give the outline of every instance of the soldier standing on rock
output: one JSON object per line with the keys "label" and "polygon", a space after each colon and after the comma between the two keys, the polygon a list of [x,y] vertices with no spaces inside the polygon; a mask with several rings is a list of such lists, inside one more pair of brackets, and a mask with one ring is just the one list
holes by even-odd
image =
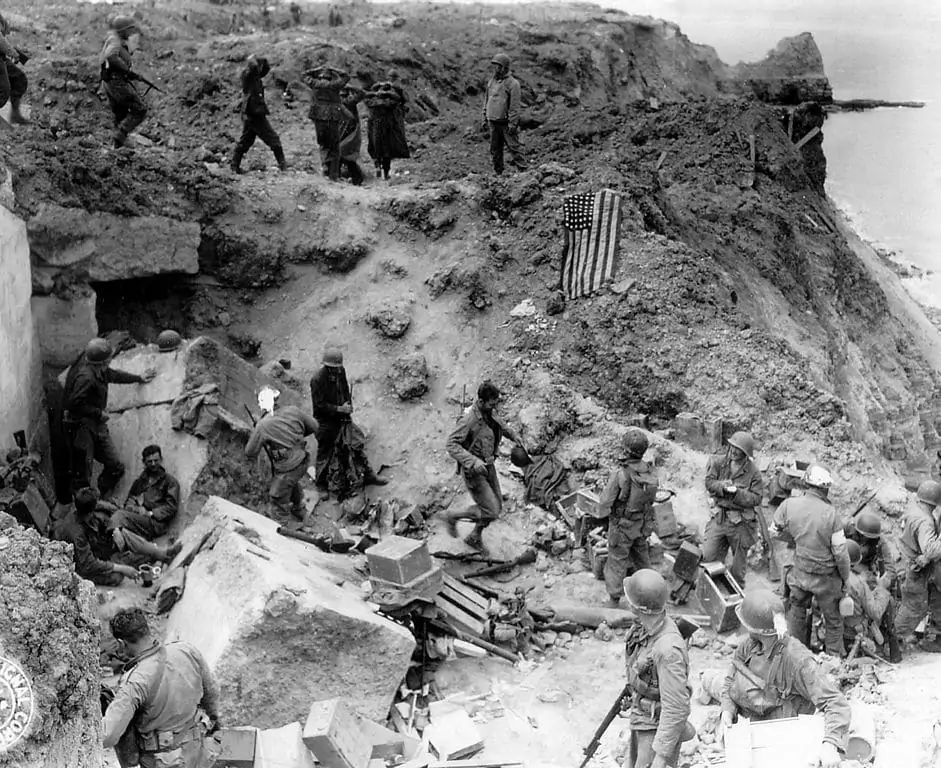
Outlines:
{"label": "soldier standing on rock", "polygon": [[665,609],[669,588],[661,575],[652,569],[641,569],[625,580],[622,588],[635,615],[635,622],[627,632],[625,649],[627,681],[631,691],[629,717],[631,733],[629,751],[622,768],[664,768],[677,766],[682,742],[687,730],[687,721],[690,711],[691,690],[688,682],[689,662],[686,643],[672,618],[668,616]]}
{"label": "soldier standing on rock", "polygon": [[703,559],[708,562],[723,562],[730,548],[733,556],[731,574],[744,589],[748,550],[757,540],[757,515],[762,513],[757,507],[761,504],[763,492],[763,482],[761,474],[753,462],[754,441],[750,434],[741,431],[733,434],[728,440],[727,450],[710,458],[707,468],[705,480],[706,488],[714,504],[715,512],[707,524],[704,536]]}
{"label": "soldier standing on rock", "polygon": [[502,510],[503,498],[494,462],[503,436],[522,447],[522,442],[518,435],[494,414],[501,400],[501,391],[492,382],[483,382],[478,389],[476,402],[463,416],[455,429],[448,438],[446,446],[449,454],[455,459],[474,504],[466,509],[449,513],[445,519],[452,538],[457,536],[456,522],[461,519],[473,520],[476,524],[473,532],[466,540],[467,544],[476,548],[482,548],[482,532],[492,522],[498,518]]}
{"label": "soldier standing on rock", "polygon": [[828,497],[832,481],[830,473],[822,466],[810,465],[804,474],[805,496],[787,498],[774,513],[771,529],[794,546],[794,566],[786,570],[784,581],[789,594],[788,617],[788,628],[791,635],[809,646],[810,642],[808,615],[815,598],[824,622],[826,652],[838,658],[845,655],[843,636],[843,620],[839,604],[846,594],[850,573],[850,565],[843,524]]}
{"label": "soldier standing on rock", "polygon": [[504,172],[504,147],[509,152],[511,164],[518,168],[524,167],[519,138],[519,129],[521,89],[519,81],[510,74],[511,59],[506,54],[498,53],[492,59],[493,73],[487,84],[483,109],[484,127],[489,128],[490,140],[490,149],[494,171],[499,175]]}
{"label": "soldier standing on rock", "polygon": [[109,384],[142,384],[150,382],[156,376],[153,368],[140,375],[114,369],[109,366],[113,353],[111,346],[105,339],[95,338],[90,341],[81,357],[69,368],[65,380],[63,400],[63,425],[69,430],[72,455],[72,474],[73,490],[89,486],[94,462],[98,460],[104,466],[97,481],[101,497],[106,497],[117,485],[126,471],[109,432],[107,406]]}
{"label": "soldier standing on rock", "polygon": [[642,429],[631,427],[622,438],[622,453],[623,465],[611,475],[601,496],[598,512],[599,517],[608,517],[608,553],[604,571],[605,582],[609,597],[609,607],[617,607],[622,596],[625,577],[634,571],[650,567],[648,538],[654,529],[653,505],[659,483],[655,469],[642,459],[649,446],[649,441]]}
{"label": "soldier standing on rock", "polygon": [[243,173],[240,166],[243,157],[254,143],[256,138],[260,138],[272,151],[281,171],[287,170],[288,166],[279,136],[268,120],[269,111],[266,103],[263,79],[271,69],[267,58],[253,56],[248,57],[247,63],[241,74],[241,85],[243,94],[241,109],[243,128],[242,134],[235,148],[231,163],[231,170],[237,174]]}
{"label": "soldier standing on rock", "polygon": [[352,114],[342,103],[341,92],[350,80],[347,72],[328,66],[321,66],[305,72],[305,78],[312,89],[312,103],[308,117],[314,122],[324,175],[334,181],[339,181],[341,157],[341,141],[348,128],[354,121]]}
{"label": "soldier standing on rock", "polygon": [[31,122],[21,113],[21,101],[26,92],[28,85],[27,78],[18,65],[27,63],[29,57],[25,50],[14,46],[7,40],[10,30],[9,24],[0,14],[0,109],[9,101],[11,108],[10,124],[27,124]]}
{"label": "soldier standing on rock", "polygon": [[111,29],[99,57],[100,75],[113,115],[115,128],[114,137],[114,148],[123,147],[129,134],[142,123],[147,114],[147,109],[133,84],[137,77],[132,71],[132,54],[139,47],[140,31],[132,17],[118,14],[109,23]]}

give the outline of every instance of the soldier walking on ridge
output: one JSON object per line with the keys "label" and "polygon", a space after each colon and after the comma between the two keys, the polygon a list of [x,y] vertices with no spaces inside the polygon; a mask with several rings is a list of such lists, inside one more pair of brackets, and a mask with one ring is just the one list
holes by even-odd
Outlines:
{"label": "soldier walking on ridge", "polygon": [[281,171],[287,170],[288,166],[279,136],[268,120],[269,111],[266,103],[263,79],[271,69],[267,58],[253,56],[248,57],[247,63],[241,74],[241,85],[243,94],[241,110],[243,126],[242,134],[235,148],[231,163],[231,170],[237,174],[243,173],[240,166],[242,159],[254,143],[256,138],[260,138],[272,151]]}
{"label": "soldier walking on ridge", "polygon": [[100,75],[113,115],[115,128],[114,135],[114,148],[123,147],[129,134],[142,123],[147,114],[147,108],[132,83],[139,78],[132,70],[132,55],[139,47],[140,31],[132,17],[119,14],[111,20],[109,25],[111,29],[99,57]]}

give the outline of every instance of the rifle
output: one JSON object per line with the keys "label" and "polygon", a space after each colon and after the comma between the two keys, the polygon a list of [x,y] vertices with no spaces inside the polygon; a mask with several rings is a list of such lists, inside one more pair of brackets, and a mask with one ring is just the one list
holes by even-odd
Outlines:
{"label": "rifle", "polygon": [[855,509],[850,519],[855,519],[859,514],[876,496],[879,490],[879,487],[864,499]]}
{"label": "rifle", "polygon": [[[604,734],[621,711],[624,700],[632,695],[632,690],[630,684],[626,684],[594,733],[590,742],[583,750],[584,757],[578,768],[584,768],[594,755]],[[700,628],[698,624],[684,617],[676,617],[676,624],[684,641],[688,641],[692,634]]]}
{"label": "rifle", "polygon": [[142,82],[147,88],[143,95],[147,95],[151,89],[155,90],[160,93],[165,93],[165,91],[149,80],[137,73],[133,72],[129,72],[129,78],[134,81]]}
{"label": "rifle", "polygon": [[771,537],[767,519],[760,504],[756,509],[756,516],[760,530],[761,535],[766,545],[768,553],[769,571],[769,577],[771,581],[780,581],[781,577],[781,569],[774,548],[774,543]]}

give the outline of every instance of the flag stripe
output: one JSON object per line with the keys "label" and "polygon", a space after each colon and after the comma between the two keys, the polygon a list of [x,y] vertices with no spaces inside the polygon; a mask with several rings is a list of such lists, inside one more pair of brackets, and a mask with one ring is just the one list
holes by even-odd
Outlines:
{"label": "flag stripe", "polygon": [[567,297],[572,299],[591,294],[614,276],[620,221],[620,195],[606,189],[594,194],[575,195],[567,198],[563,207],[565,231],[565,239],[562,268],[562,285]]}

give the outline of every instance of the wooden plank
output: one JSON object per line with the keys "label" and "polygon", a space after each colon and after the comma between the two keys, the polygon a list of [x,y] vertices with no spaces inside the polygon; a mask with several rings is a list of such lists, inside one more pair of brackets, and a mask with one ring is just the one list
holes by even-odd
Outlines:
{"label": "wooden plank", "polygon": [[660,170],[668,154],[668,151],[663,151],[660,155],[656,164],[656,170]]}
{"label": "wooden plank", "polygon": [[446,616],[446,622],[451,623],[457,628],[478,636],[482,635],[486,629],[486,624],[482,622],[456,605],[444,601],[438,602],[436,597],[436,604],[439,608]]}
{"label": "wooden plank", "polygon": [[820,133],[820,127],[815,127],[812,129],[799,140],[795,146],[798,150],[800,149],[811,140],[818,134]]}
{"label": "wooden plank", "polygon": [[756,141],[755,134],[751,133],[748,138],[749,142],[750,155],[750,159],[753,167],[756,163]]}
{"label": "wooden plank", "polygon": [[789,140],[793,140],[793,135],[794,113],[794,108],[788,110],[788,136]]}
{"label": "wooden plank", "polygon": [[466,585],[457,579],[447,574],[445,575],[445,587],[459,593],[468,600],[476,604],[486,613],[489,609],[489,603],[488,599],[479,593],[473,588]]}
{"label": "wooden plank", "polygon": [[487,608],[482,606],[475,600],[468,596],[467,591],[458,590],[454,589],[448,585],[445,585],[437,597],[445,599],[482,620],[486,618],[488,614]]}

